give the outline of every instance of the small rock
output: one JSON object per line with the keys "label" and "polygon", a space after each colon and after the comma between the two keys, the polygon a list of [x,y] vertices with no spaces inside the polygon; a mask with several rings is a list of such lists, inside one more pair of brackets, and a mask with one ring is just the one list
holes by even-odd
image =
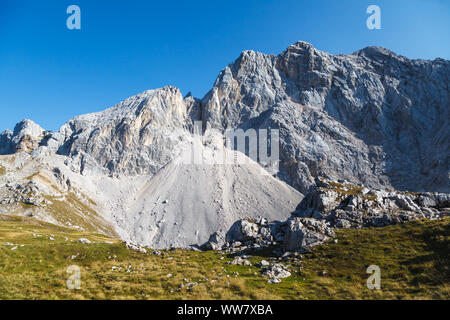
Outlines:
{"label": "small rock", "polygon": [[264,260],[262,260],[259,265],[259,266],[264,267],[266,267],[270,265],[270,263],[268,261]]}
{"label": "small rock", "polygon": [[229,262],[229,264],[236,265],[241,265],[250,266],[252,265],[250,261],[244,258],[240,257],[235,257],[233,261]]}

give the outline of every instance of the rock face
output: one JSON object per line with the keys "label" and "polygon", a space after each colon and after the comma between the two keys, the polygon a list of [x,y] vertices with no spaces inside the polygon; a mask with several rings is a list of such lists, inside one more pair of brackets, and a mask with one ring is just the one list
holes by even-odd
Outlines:
{"label": "rock face", "polygon": [[187,118],[187,107],[179,90],[173,87],[166,87],[158,90],[150,90],[125,100],[113,108],[97,113],[80,116],[69,121],[59,131],[59,135],[62,135],[62,144],[58,149],[56,153],[70,157],[71,165],[83,174],[89,174],[89,172],[101,170],[110,175],[121,175],[154,174],[164,165],[175,157],[174,149],[179,141],[186,135],[185,129],[190,122]]}
{"label": "rock face", "polygon": [[0,154],[7,154],[12,153],[10,143],[11,145],[11,138],[13,134],[14,133],[9,130],[6,130],[0,134]]}
{"label": "rock face", "polygon": [[450,74],[450,64],[448,60],[437,59],[433,61],[411,60],[382,48],[369,47],[349,55],[333,55],[317,50],[309,43],[297,42],[278,56],[270,56],[250,51],[244,51],[237,60],[222,71],[213,88],[202,101],[204,124],[223,128],[230,127],[257,128],[271,127],[280,129],[280,150],[281,170],[279,177],[302,192],[306,192],[314,183],[314,178],[321,176],[332,180],[343,179],[373,187],[390,187],[415,191],[431,191],[450,192],[449,178],[450,130],[448,124],[450,105],[450,91],[448,86]]}

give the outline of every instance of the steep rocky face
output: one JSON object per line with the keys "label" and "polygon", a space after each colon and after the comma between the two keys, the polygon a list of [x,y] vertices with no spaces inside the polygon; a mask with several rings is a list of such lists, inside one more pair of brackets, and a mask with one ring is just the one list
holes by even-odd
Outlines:
{"label": "steep rocky face", "polygon": [[0,134],[0,154],[7,154],[11,153],[10,147],[11,139],[13,132],[10,131],[10,130],[6,130]]}
{"label": "steep rocky face", "polygon": [[157,90],[150,90],[125,100],[113,108],[97,113],[80,116],[69,121],[53,137],[62,143],[57,150],[58,154],[69,156],[71,165],[82,173],[87,174],[93,170],[115,175],[119,174],[134,175],[139,174],[154,173],[174,157],[174,149],[179,141],[183,139],[187,125],[187,108],[178,89],[171,87],[167,87]]}
{"label": "steep rocky face", "polygon": [[223,130],[227,128],[274,128],[280,130],[280,170],[278,177],[305,194],[313,184],[316,176],[333,180],[342,179],[376,188],[390,187],[415,191],[450,191],[449,170],[450,165],[449,88],[450,62],[442,59],[431,61],[408,59],[382,48],[369,47],[349,55],[332,55],[318,50],[308,43],[298,42],[276,57],[247,50],[221,72],[212,89],[201,101],[188,94],[184,99],[178,89],[171,87],[147,91],[124,101],[112,108],[98,113],[80,116],[69,121],[57,132],[43,137],[45,131],[28,120],[18,125],[13,133],[6,131],[0,135],[0,153],[31,152],[40,145],[45,146],[45,152],[55,152],[69,157],[67,164],[80,173],[98,172],[113,175],[154,174],[174,157],[179,143],[193,127],[193,121],[202,120],[204,129],[211,127]]}
{"label": "steep rocky face", "polygon": [[449,170],[450,132],[448,124],[450,106],[449,89],[450,61],[439,59],[433,61],[411,60],[382,48],[370,47],[349,55],[334,56],[318,50],[308,43],[298,42],[276,57],[248,51],[242,53],[236,61],[221,72],[213,88],[202,101],[204,123],[223,129],[227,127],[257,128],[271,127],[280,129],[281,159],[280,178],[304,192],[313,185],[315,177],[321,176],[333,179],[341,178],[375,187],[392,186],[399,189],[449,191]]}

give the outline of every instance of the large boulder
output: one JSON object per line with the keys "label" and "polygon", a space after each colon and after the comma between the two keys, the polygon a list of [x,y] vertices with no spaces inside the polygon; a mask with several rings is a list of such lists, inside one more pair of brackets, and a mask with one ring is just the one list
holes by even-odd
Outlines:
{"label": "large boulder", "polygon": [[422,206],[430,207],[443,208],[450,208],[450,194],[446,193],[422,193],[419,198],[419,201]]}
{"label": "large boulder", "polygon": [[323,214],[330,211],[340,204],[339,195],[335,190],[325,190],[320,188],[316,188],[311,192],[307,194],[297,207],[293,215],[300,217],[311,217]]}
{"label": "large boulder", "polygon": [[318,220],[311,218],[300,218],[294,217],[289,220],[288,223],[284,240],[284,247],[285,251],[305,251],[314,246],[318,245],[327,241],[335,235],[333,230],[327,226],[326,222],[322,220]]}
{"label": "large boulder", "polygon": [[234,242],[238,241],[242,242],[244,241],[253,240],[257,238],[259,233],[259,228],[257,224],[248,220],[244,219],[238,221],[234,223],[226,235],[226,240],[229,242]]}
{"label": "large boulder", "polygon": [[269,265],[268,267],[263,270],[262,276],[268,278],[268,282],[271,283],[280,283],[282,278],[286,278],[291,276],[291,272],[282,264],[277,264]]}
{"label": "large boulder", "polygon": [[210,250],[221,250],[225,244],[226,242],[225,236],[223,232],[222,231],[218,231],[218,232],[213,233],[210,237],[207,243],[204,245],[205,249]]}

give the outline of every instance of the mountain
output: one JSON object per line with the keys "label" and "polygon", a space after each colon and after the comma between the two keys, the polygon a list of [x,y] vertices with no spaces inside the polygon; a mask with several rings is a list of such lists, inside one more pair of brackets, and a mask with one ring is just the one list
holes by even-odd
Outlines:
{"label": "mountain", "polygon": [[[204,244],[213,232],[226,230],[239,218],[263,216],[271,220],[281,220],[288,217],[319,177],[331,180],[340,180],[377,189],[396,189],[414,191],[449,192],[450,131],[449,126],[449,89],[450,61],[441,59],[432,61],[408,59],[380,47],[369,47],[348,55],[333,55],[323,52],[304,42],[297,42],[277,56],[245,50],[237,60],[221,71],[211,90],[201,100],[189,94],[184,98],[178,89],[170,86],[136,95],[105,111],[76,117],[65,124],[56,132],[47,132],[27,119],[19,123],[13,132],[6,131],[0,135],[0,163],[6,173],[0,176],[6,185],[17,175],[22,176],[21,186],[32,180],[24,173],[23,165],[10,165],[11,157],[26,153],[26,162],[32,163],[36,171],[64,178],[58,190],[74,189],[76,199],[96,212],[105,222],[94,222],[101,233],[111,228],[123,239],[158,248]],[[230,129],[279,129],[279,172],[275,174],[247,157],[245,164],[185,163],[186,158],[192,157],[193,144],[201,147],[195,150],[204,158],[237,157],[239,152],[223,148],[223,134]],[[0,187],[0,195],[9,195],[7,187]],[[59,192],[62,199],[67,198],[67,191]],[[200,132],[196,132],[196,123],[201,125]],[[11,210],[10,202],[2,211]]]}
{"label": "mountain", "polygon": [[450,92],[449,87],[450,61],[441,59],[430,61],[408,59],[383,48],[369,47],[349,55],[331,55],[316,49],[310,43],[298,42],[276,57],[251,51],[244,51],[239,58],[221,72],[213,88],[202,100],[204,122],[219,128],[228,126],[247,128],[273,127],[280,129],[281,169],[279,177],[302,192],[306,192],[318,176],[334,179],[343,179],[377,188],[387,187],[415,191],[437,191],[446,192],[450,190],[449,176],[450,132],[449,128]]}
{"label": "mountain", "polygon": [[38,125],[32,121],[27,119],[24,119],[16,125],[13,132],[7,130],[0,134],[0,154],[7,154],[19,152],[25,152],[29,153],[33,151],[38,147],[40,142],[44,137],[47,132]]}
{"label": "mountain", "polygon": [[[179,90],[172,87],[150,90],[125,100],[113,108],[97,113],[80,116],[69,121],[57,132],[46,135],[29,155],[20,152],[16,155],[2,156],[0,160],[7,172],[0,180],[9,185],[13,177],[23,177],[23,181],[12,190],[0,191],[0,195],[13,199],[3,204],[2,212],[21,213],[15,209],[17,202],[23,202],[20,193],[27,184],[36,184],[35,179],[25,177],[47,174],[47,187],[38,185],[34,199],[56,197],[60,201],[75,200],[93,212],[92,216],[98,213],[109,223],[100,225],[86,220],[77,222],[76,226],[88,230],[93,225],[102,233],[112,225],[119,236],[124,240],[157,248],[166,248],[171,246],[184,247],[206,243],[213,232],[228,229],[236,220],[247,217],[254,218],[263,215],[275,220],[282,220],[287,218],[302,198],[301,193],[267,173],[259,164],[248,159],[247,163],[229,165],[215,163],[215,158],[224,154],[230,159],[236,158],[236,152],[224,148],[219,132],[209,132],[202,136],[192,135],[193,122],[189,114],[197,104],[192,97],[183,98]],[[49,203],[42,201],[34,201],[28,204],[36,207],[32,214],[49,222],[75,225],[71,219],[61,220],[52,215],[54,211],[44,214],[39,214],[55,202],[50,199]],[[19,156],[33,164],[34,171],[27,169],[22,165],[10,165],[8,157]],[[193,144],[200,146],[201,164],[187,162]],[[68,190],[65,195],[57,191],[64,187]],[[31,214],[28,207],[22,214],[27,215]],[[79,212],[75,211],[67,215],[79,216]]]}

